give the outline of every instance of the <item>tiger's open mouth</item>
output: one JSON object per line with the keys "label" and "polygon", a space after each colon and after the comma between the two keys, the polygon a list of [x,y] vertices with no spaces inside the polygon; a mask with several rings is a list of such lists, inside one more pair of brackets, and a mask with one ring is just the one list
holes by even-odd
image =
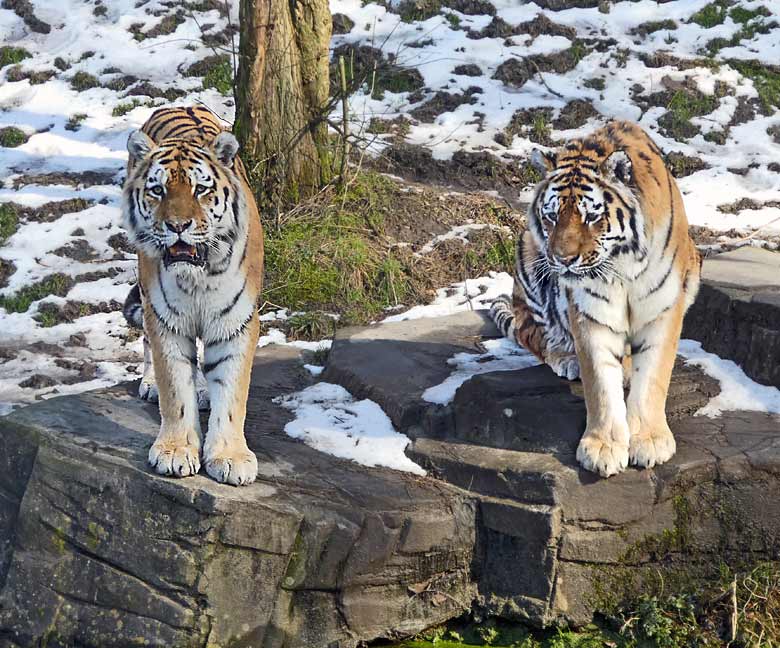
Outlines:
{"label": "tiger's open mouth", "polygon": [[201,266],[205,264],[207,247],[199,245],[191,245],[180,239],[173,245],[165,249],[163,260],[166,267],[176,263],[187,263],[192,265]]}

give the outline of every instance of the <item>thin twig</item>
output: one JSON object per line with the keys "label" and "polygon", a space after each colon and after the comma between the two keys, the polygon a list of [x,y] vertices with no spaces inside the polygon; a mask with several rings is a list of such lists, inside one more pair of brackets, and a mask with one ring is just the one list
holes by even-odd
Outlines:
{"label": "thin twig", "polygon": [[536,70],[536,71],[541,82],[548,91],[552,94],[560,98],[564,98],[564,96],[551,88],[550,87],[545,80],[539,67],[536,63],[532,58],[525,59],[530,62]]}

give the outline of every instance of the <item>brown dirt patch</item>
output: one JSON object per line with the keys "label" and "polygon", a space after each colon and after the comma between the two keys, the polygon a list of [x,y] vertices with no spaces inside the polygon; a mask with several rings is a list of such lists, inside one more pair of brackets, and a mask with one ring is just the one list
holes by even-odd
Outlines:
{"label": "brown dirt patch", "polygon": [[487,0],[442,0],[441,5],[460,12],[467,15],[495,15],[496,9],[494,5]]}
{"label": "brown dirt patch", "polygon": [[4,259],[0,259],[0,288],[5,288],[8,284],[8,279],[13,275],[16,270],[16,266],[10,261]]}
{"label": "brown dirt patch", "polygon": [[500,80],[507,85],[515,87],[520,87],[539,72],[545,73],[553,72],[557,74],[563,74],[575,68],[584,54],[584,46],[581,42],[577,45],[557,53],[548,55],[538,55],[522,58],[516,58],[510,59],[499,65],[492,78]]}
{"label": "brown dirt patch", "polygon": [[339,76],[336,70],[340,56],[344,56],[345,61],[350,62],[352,69],[352,76],[351,85],[356,88],[365,83],[373,86],[373,97],[381,98],[385,91],[396,92],[409,92],[422,89],[425,85],[422,76],[416,68],[406,67],[396,64],[394,55],[390,54],[386,57],[383,52],[379,49],[368,46],[356,46],[345,44],[335,48],[332,57],[330,80],[331,86],[331,94],[336,95],[339,91]]}
{"label": "brown dirt patch", "polygon": [[410,111],[410,115],[415,119],[424,123],[433,123],[438,116],[446,112],[451,112],[461,105],[466,104],[473,104],[477,102],[477,96],[483,92],[481,88],[474,86],[467,89],[465,93],[450,93],[442,91],[437,91],[432,98],[422,105]]}
{"label": "brown dirt patch", "polygon": [[173,101],[186,95],[185,91],[174,88],[169,88],[164,90],[147,81],[142,81],[134,86],[126,92],[125,97],[134,96],[147,96],[151,98],[163,98],[169,101]]}
{"label": "brown dirt patch", "polygon": [[32,3],[28,0],[3,0],[1,5],[3,9],[7,9],[12,11],[21,18],[30,30],[37,33],[46,34],[50,33],[51,27],[49,24],[41,20],[35,15]]}
{"label": "brown dirt patch", "polygon": [[452,73],[456,75],[471,76],[480,76],[484,73],[479,66],[475,64],[466,64],[462,65],[459,65],[454,68]]}
{"label": "brown dirt patch", "polygon": [[218,54],[216,55],[211,55],[193,63],[187,67],[183,74],[188,77],[202,77],[213,68],[230,61],[230,57],[226,54]]}
{"label": "brown dirt patch", "polygon": [[780,207],[780,201],[757,201],[751,198],[743,197],[731,203],[722,204],[717,206],[719,212],[731,214],[736,214],[741,211],[749,209],[756,210],[762,209],[767,207],[776,208]]}
{"label": "brown dirt patch", "polygon": [[110,185],[117,184],[114,179],[118,172],[112,171],[59,172],[41,174],[31,174],[23,173],[13,181],[13,188],[18,189],[23,186],[32,184],[44,186],[55,185],[67,185],[75,187],[80,186],[86,187],[98,185]]}
{"label": "brown dirt patch", "polygon": [[107,302],[101,302],[97,304],[73,300],[68,300],[64,305],[60,306],[53,302],[43,302],[38,305],[38,314],[34,317],[38,321],[46,321],[51,326],[63,323],[68,323],[72,322],[78,318],[99,313],[106,313],[118,311],[122,309],[122,304],[114,300]]}
{"label": "brown dirt patch", "polygon": [[672,174],[676,178],[682,178],[701,170],[709,168],[709,165],[699,158],[685,155],[680,152],[671,152],[665,155],[665,161]]}
{"label": "brown dirt patch", "polygon": [[599,112],[595,110],[590,102],[578,99],[569,102],[561,110],[558,117],[552,123],[553,127],[558,130],[566,130],[579,128],[585,124],[588,119],[600,116]]}
{"label": "brown dirt patch", "polygon": [[124,232],[120,232],[109,237],[108,241],[108,245],[119,252],[126,253],[134,253],[135,249],[129,241],[126,234]]}
{"label": "brown dirt patch", "polygon": [[332,14],[332,33],[335,35],[346,34],[351,31],[355,24],[347,15],[339,13]]}
{"label": "brown dirt patch", "polygon": [[95,204],[95,200],[89,200],[77,198],[61,201],[52,201],[38,207],[34,208],[15,203],[11,203],[20,219],[29,222],[52,222],[58,219],[64,214],[79,212],[89,208]]}
{"label": "brown dirt patch", "polygon": [[520,205],[516,198],[517,190],[539,181],[539,176],[526,160],[520,159],[505,161],[487,152],[470,152],[461,150],[454,153],[450,160],[435,160],[429,150],[423,147],[403,143],[393,145],[384,150],[382,156],[367,163],[371,168],[396,175],[410,181],[467,191],[482,190],[495,190],[509,203],[516,206]]}
{"label": "brown dirt patch", "polygon": [[97,252],[85,239],[77,239],[53,251],[55,255],[69,258],[79,262],[86,262],[94,260],[100,256]]}

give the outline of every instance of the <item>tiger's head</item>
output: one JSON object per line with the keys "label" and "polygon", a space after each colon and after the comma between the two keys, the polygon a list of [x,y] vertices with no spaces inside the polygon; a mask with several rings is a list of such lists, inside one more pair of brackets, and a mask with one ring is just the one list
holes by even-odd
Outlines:
{"label": "tiger's head", "polygon": [[240,183],[233,169],[239,144],[231,133],[220,132],[209,145],[180,140],[166,140],[156,143],[140,130],[136,130],[128,138],[129,170],[123,193],[123,214],[125,226],[131,239],[139,249],[149,256],[160,258],[166,267],[175,265],[184,272],[205,266],[210,256],[218,258],[225,255],[239,231]]}
{"label": "tiger's head", "polygon": [[557,274],[565,281],[576,282],[586,277],[608,278],[617,271],[617,265],[622,255],[639,252],[644,246],[641,208],[632,188],[634,184],[632,161],[623,150],[609,152],[595,140],[579,140],[568,144],[565,148],[552,153],[533,152],[531,158],[532,165],[544,176],[537,187],[529,211],[529,226],[550,270]]}

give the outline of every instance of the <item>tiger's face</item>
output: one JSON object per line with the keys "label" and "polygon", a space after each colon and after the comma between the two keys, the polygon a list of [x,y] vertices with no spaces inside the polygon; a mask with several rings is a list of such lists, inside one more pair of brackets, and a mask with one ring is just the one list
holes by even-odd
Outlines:
{"label": "tiger's face", "polygon": [[179,140],[164,140],[156,145],[143,131],[136,131],[129,137],[130,169],[123,196],[125,226],[135,244],[147,255],[160,258],[166,267],[184,265],[176,268],[189,271],[206,266],[210,256],[220,257],[226,253],[238,233],[238,181],[231,168],[239,145],[232,134],[224,132],[217,136],[210,147]]}
{"label": "tiger's face", "polygon": [[540,248],[544,252],[547,266],[565,281],[576,282],[586,277],[607,278],[616,272],[616,266],[621,255],[639,251],[642,246],[640,222],[641,212],[639,204],[631,189],[631,161],[623,151],[616,151],[605,159],[603,150],[596,144],[588,141],[570,144],[562,153],[545,154],[535,151],[531,162],[547,176],[539,185],[529,211],[529,224]]}

